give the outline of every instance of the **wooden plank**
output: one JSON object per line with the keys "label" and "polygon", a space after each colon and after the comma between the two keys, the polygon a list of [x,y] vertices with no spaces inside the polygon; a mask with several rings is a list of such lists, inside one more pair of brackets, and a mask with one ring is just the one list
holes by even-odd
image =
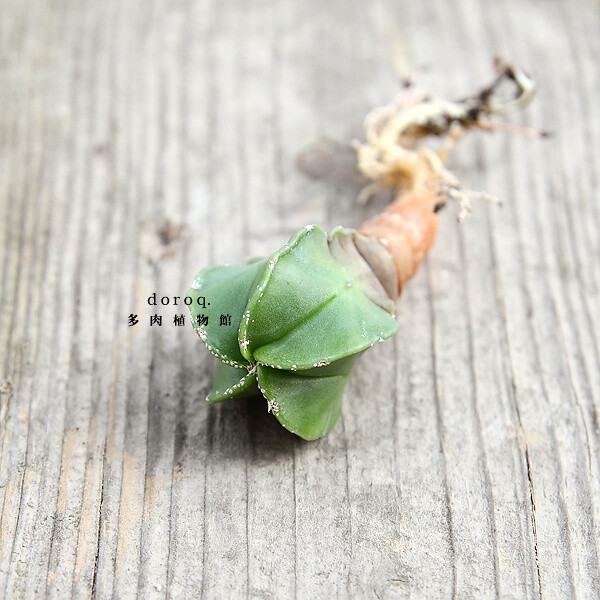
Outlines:
{"label": "wooden plank", "polygon": [[[599,206],[600,118],[597,111],[600,14],[593,0],[416,2],[230,2],[192,1],[26,3],[8,0],[0,17],[0,391],[0,597],[13,598],[299,598],[372,597],[598,598],[600,586],[600,212]],[[538,98],[515,122],[554,130],[551,140],[472,135],[455,150],[450,165],[467,187],[489,191],[506,201],[503,210],[482,205],[458,228],[447,210],[435,248],[398,303],[399,336],[365,354],[350,381],[340,422],[327,438],[307,444],[283,430],[256,399],[206,407],[213,365],[189,327],[172,323],[186,308],[172,305],[201,267],[271,253],[304,223],[355,226],[386,205],[385,194],[363,208],[354,203],[362,184],[354,171],[349,140],[361,137],[364,114],[396,93],[399,65],[430,66],[426,80],[438,95],[461,96],[487,80],[495,52],[524,65],[540,83]],[[168,306],[147,304],[152,293],[172,298]],[[162,315],[162,327],[149,325],[153,314]],[[128,314],[137,314],[140,323],[129,328]]]}

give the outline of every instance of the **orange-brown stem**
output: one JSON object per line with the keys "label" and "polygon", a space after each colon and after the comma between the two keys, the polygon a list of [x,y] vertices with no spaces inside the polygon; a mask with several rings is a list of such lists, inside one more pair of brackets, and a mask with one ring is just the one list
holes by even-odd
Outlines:
{"label": "orange-brown stem", "polygon": [[423,261],[434,241],[438,230],[438,218],[435,209],[439,202],[439,198],[434,191],[427,188],[420,187],[400,194],[395,201],[381,213],[371,220],[366,222],[359,228],[359,232],[363,235],[377,239],[388,251],[394,263],[398,277],[398,296],[401,292],[404,283],[414,275],[419,265]]}

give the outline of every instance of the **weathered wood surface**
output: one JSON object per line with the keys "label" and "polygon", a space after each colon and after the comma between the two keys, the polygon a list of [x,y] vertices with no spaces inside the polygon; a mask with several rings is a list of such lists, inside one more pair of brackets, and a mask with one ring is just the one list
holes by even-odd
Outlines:
{"label": "weathered wood surface", "polygon": [[[0,597],[9,598],[447,598],[598,598],[600,517],[600,179],[600,4],[595,0],[299,2],[215,1],[4,1],[0,17],[0,291],[0,553]],[[354,201],[361,185],[340,149],[360,133],[364,114],[396,93],[398,61],[404,53],[413,66],[431,65],[427,79],[438,94],[453,97],[468,93],[490,77],[490,57],[497,52],[528,68],[541,85],[538,99],[515,121],[554,130],[551,140],[475,134],[459,146],[450,164],[468,187],[486,190],[506,200],[503,210],[483,205],[459,228],[448,211],[432,254],[399,302],[400,335],[366,354],[350,382],[340,423],[326,439],[308,444],[282,430],[258,400],[206,407],[212,366],[190,326],[174,327],[175,307],[148,307],[148,295],[182,295],[199,267],[272,252],[304,223],[354,226],[384,206],[384,197],[361,209]],[[162,327],[148,326],[153,312],[163,315]],[[141,323],[128,328],[128,314],[137,313]]]}

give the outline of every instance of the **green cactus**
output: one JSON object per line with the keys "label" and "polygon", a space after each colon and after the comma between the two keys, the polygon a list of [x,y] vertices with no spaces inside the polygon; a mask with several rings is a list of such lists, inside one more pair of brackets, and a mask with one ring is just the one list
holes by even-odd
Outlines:
{"label": "green cactus", "polygon": [[[464,191],[443,163],[455,141],[470,128],[495,129],[486,118],[529,103],[536,85],[522,69],[496,59],[497,76],[491,84],[473,96],[452,102],[425,99],[415,103],[414,92],[407,88],[400,100],[375,110],[366,121],[367,143],[356,145],[359,171],[374,182],[363,190],[362,200],[381,187],[395,187],[399,192],[393,204],[357,231],[337,227],[329,235],[313,224],[298,231],[285,246],[266,259],[239,266],[208,267],[198,274],[188,295],[194,300],[190,307],[194,327],[210,351],[219,359],[212,390],[206,400],[213,403],[237,397],[264,394],[269,409],[286,429],[310,441],[329,433],[339,417],[343,392],[353,365],[366,349],[396,333],[395,302],[401,287],[412,275],[429,250],[437,232],[437,213],[450,199],[460,202],[459,221],[470,210],[473,193]],[[419,145],[422,140],[432,135],[448,136],[439,152]],[[498,99],[497,88],[509,82],[516,87],[515,96],[506,100]],[[201,297],[206,298],[206,309],[196,302]],[[220,315],[228,315],[223,324]]]}
{"label": "green cactus", "polygon": [[[212,404],[233,398],[262,394],[267,399],[269,409],[286,429],[307,440],[313,440],[329,433],[339,417],[343,393],[350,373],[357,359],[366,349],[396,333],[394,294],[395,276],[389,257],[379,244],[351,230],[337,228],[328,235],[318,226],[307,226],[296,233],[285,246],[266,259],[242,266],[221,266],[205,268],[196,277],[188,294],[193,300],[190,309],[195,330],[211,353],[219,359],[212,389],[206,400]],[[208,324],[198,325],[198,315],[208,316]],[[221,324],[221,314],[230,316],[231,325]],[[197,302],[198,297],[206,297],[206,309]]]}

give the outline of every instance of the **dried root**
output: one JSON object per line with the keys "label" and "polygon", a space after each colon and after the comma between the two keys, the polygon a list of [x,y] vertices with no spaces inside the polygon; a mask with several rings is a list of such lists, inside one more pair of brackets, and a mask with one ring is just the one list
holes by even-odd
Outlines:
{"label": "dried root", "polygon": [[[450,199],[459,202],[459,222],[471,209],[471,199],[477,197],[499,205],[498,200],[487,194],[463,190],[458,180],[444,165],[454,145],[470,129],[480,129],[486,131],[502,130],[526,135],[545,136],[546,132],[490,121],[491,117],[525,105],[532,99],[535,88],[534,82],[522,69],[495,59],[497,75],[493,82],[471,97],[452,101],[433,99],[421,90],[416,90],[409,82],[392,104],[375,109],[368,115],[365,123],[367,142],[363,144],[357,141],[353,143],[358,155],[359,170],[373,182],[363,188],[358,201],[364,203],[375,193],[383,188],[390,187],[405,191],[422,189],[435,194],[440,198],[435,210],[440,210]],[[421,141],[432,136],[443,137],[443,143],[437,151],[420,145]],[[513,89],[513,93],[502,99],[503,89],[509,84]]]}

